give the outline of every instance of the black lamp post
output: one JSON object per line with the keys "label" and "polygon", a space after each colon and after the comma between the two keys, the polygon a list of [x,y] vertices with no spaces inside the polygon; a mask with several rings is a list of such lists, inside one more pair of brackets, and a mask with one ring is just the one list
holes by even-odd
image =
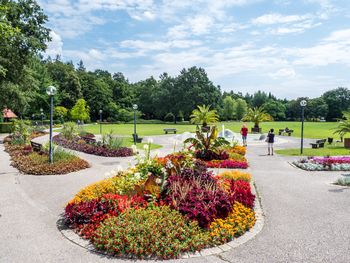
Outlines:
{"label": "black lamp post", "polygon": [[301,130],[301,146],[300,153],[303,154],[303,150],[304,134],[304,112],[306,105],[307,107],[307,102],[306,100],[302,100],[300,101],[301,111],[301,119],[302,123]]}
{"label": "black lamp post", "polygon": [[44,109],[40,108],[41,122],[41,126],[43,126],[43,119],[44,115],[43,110]]}
{"label": "black lamp post", "polygon": [[136,124],[136,111],[138,107],[138,106],[137,104],[133,104],[134,116],[134,132],[133,136],[134,140],[134,144],[136,145],[137,141]]}
{"label": "black lamp post", "polygon": [[55,93],[56,95],[56,91],[57,89],[53,86],[49,86],[46,90],[47,93],[50,97],[50,135],[49,152],[49,162],[52,163],[53,163],[53,159],[52,142],[52,138],[53,116],[53,110],[54,104],[53,106],[54,98]]}
{"label": "black lamp post", "polygon": [[102,136],[102,113],[103,113],[102,109],[99,110],[100,118],[100,133]]}

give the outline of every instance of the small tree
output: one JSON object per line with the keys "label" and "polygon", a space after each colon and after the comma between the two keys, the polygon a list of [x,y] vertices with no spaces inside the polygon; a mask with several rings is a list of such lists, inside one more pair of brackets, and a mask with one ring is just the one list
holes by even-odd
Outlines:
{"label": "small tree", "polygon": [[224,119],[227,120],[232,120],[234,117],[236,105],[235,101],[231,96],[227,96],[223,101],[223,114],[222,114]]}
{"label": "small tree", "polygon": [[87,122],[90,118],[90,111],[89,107],[84,99],[79,99],[73,107],[70,112],[70,114],[73,120],[77,121],[78,120]]}
{"label": "small tree", "polygon": [[201,124],[203,127],[207,127],[209,125],[207,124],[216,123],[218,120],[218,118],[216,110],[210,110],[210,105],[206,106],[207,105],[203,105],[201,106],[197,106],[197,109],[193,110],[193,111],[190,117],[191,117],[191,123],[197,124]]}
{"label": "small tree", "polygon": [[[350,133],[350,113],[348,110],[347,112],[343,112],[343,115],[344,119],[339,120],[338,127],[335,129],[334,134],[339,134],[339,135],[343,140],[343,136],[344,138],[345,134]],[[344,146],[347,148],[349,148],[350,146],[348,145],[349,141],[347,138],[344,143]]]}
{"label": "small tree", "polygon": [[255,131],[259,132],[260,130],[259,123],[265,121],[272,121],[273,119],[271,116],[264,111],[263,107],[257,107],[253,108],[250,108],[245,116],[244,115],[243,121],[249,121],[254,122],[254,131]]}
{"label": "small tree", "polygon": [[66,118],[68,113],[68,109],[64,108],[66,107],[60,106],[56,106],[54,110],[54,114],[55,118],[59,119],[62,123],[63,123]]}

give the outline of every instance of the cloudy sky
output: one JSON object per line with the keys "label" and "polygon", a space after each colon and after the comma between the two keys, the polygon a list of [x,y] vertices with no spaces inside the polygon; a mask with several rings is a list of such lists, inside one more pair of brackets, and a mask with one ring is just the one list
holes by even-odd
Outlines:
{"label": "cloudy sky", "polygon": [[223,90],[231,90],[251,93],[260,90],[270,91],[280,97],[292,98],[302,96],[317,97],[325,91],[340,86],[350,87],[350,0],[161,0],[38,0],[39,3],[49,17],[52,40],[47,51],[48,55],[54,57],[59,53],[64,60],[71,60],[76,64],[81,58],[89,71],[98,68],[116,72],[123,72],[130,81],[134,82],[152,76],[157,77],[164,71],[176,76],[183,67],[199,66],[205,68],[211,80]]}

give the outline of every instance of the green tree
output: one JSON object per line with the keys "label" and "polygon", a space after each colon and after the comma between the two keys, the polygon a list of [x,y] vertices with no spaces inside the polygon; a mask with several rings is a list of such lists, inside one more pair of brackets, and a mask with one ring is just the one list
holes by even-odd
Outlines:
{"label": "green tree", "polygon": [[273,100],[269,100],[263,104],[263,107],[268,114],[272,116],[273,119],[278,121],[285,120],[286,116],[285,113],[286,109],[284,104],[278,101]]}
{"label": "green tree", "polygon": [[328,113],[328,106],[324,99],[321,97],[317,98],[311,99],[308,101],[307,110],[307,116],[308,118],[317,119],[321,117],[326,117]]}
{"label": "green tree", "polygon": [[346,135],[344,134],[350,133],[350,112],[343,112],[343,119],[340,119],[338,125],[339,126],[335,129],[334,134],[340,134],[338,135],[342,138]]}
{"label": "green tree", "polygon": [[263,108],[264,107],[257,107],[253,108],[250,108],[247,113],[244,117],[243,120],[245,121],[249,121],[254,123],[254,129],[259,132],[260,128],[259,126],[260,122],[268,121],[272,121],[273,119],[268,113],[267,114]]}
{"label": "green tree", "polygon": [[235,116],[236,104],[234,98],[233,100],[231,96],[226,96],[223,100],[223,107],[222,114],[224,119],[227,120],[233,120]]}
{"label": "green tree", "polygon": [[66,107],[60,106],[56,106],[54,110],[54,116],[57,120],[58,119],[63,123],[64,121],[67,117],[68,113],[68,109],[64,108]]}
{"label": "green tree", "polygon": [[350,101],[350,90],[346,88],[342,87],[339,87],[339,88],[328,91],[323,94],[322,97],[328,106],[328,109],[327,120],[330,121],[338,119],[342,117],[342,113],[343,111],[347,111],[349,109]]}
{"label": "green tree", "polygon": [[79,99],[71,110],[70,113],[72,119],[76,121],[79,120],[84,122],[89,121],[90,117],[90,111],[89,107],[84,99]]}
{"label": "green tree", "polygon": [[236,101],[235,115],[237,120],[241,120],[246,114],[248,109],[247,103],[244,99],[238,98]]}
{"label": "green tree", "polygon": [[199,106],[198,104],[197,109],[193,110],[193,111],[190,117],[191,117],[191,123],[197,124],[201,124],[203,127],[207,127],[209,123],[210,124],[215,123],[218,121],[218,117],[216,111],[217,110],[210,110],[211,105],[206,106],[206,105]]}

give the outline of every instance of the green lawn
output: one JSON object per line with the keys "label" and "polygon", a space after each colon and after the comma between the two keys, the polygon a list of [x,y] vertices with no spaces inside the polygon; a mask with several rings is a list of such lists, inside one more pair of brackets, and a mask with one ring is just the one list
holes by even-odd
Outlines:
{"label": "green lawn", "polygon": [[[337,122],[305,122],[304,129],[304,138],[323,138],[332,137],[336,140],[338,140],[339,136],[333,134],[333,128],[337,127]],[[139,136],[156,135],[164,134],[163,128],[176,128],[178,133],[189,132],[194,132],[197,126],[188,124],[187,125],[177,124],[137,124],[137,132]],[[260,125],[262,128],[264,133],[267,133],[269,129],[274,128],[277,134],[278,129],[283,129],[287,127],[295,131],[292,136],[300,137],[301,129],[301,122],[265,122]],[[113,130],[115,134],[130,136],[133,134],[133,124],[104,124],[102,128],[103,134]],[[243,122],[225,122],[217,124],[220,131],[223,123],[226,129],[230,129],[235,132],[239,132]],[[96,134],[99,134],[100,126],[97,124],[86,125],[84,129],[89,132]],[[250,129],[253,125],[252,123],[247,123]]]}
{"label": "green lawn", "polygon": [[[125,138],[124,137],[122,146],[127,147],[131,147],[134,143],[132,137],[131,139]],[[151,146],[151,150],[153,150],[157,149],[162,148],[162,146],[157,144],[152,143]],[[146,142],[142,143],[137,143],[137,148],[139,149],[143,149],[143,147],[145,144],[149,144]]]}
{"label": "green lawn", "polygon": [[[325,144],[325,148],[319,148],[315,149],[309,148],[304,148],[303,151],[303,156],[337,156],[350,155],[350,149],[345,149],[343,143],[337,143],[331,145]],[[276,150],[275,152],[279,154],[290,156],[300,156],[300,148],[293,148],[295,149],[290,149]]]}

